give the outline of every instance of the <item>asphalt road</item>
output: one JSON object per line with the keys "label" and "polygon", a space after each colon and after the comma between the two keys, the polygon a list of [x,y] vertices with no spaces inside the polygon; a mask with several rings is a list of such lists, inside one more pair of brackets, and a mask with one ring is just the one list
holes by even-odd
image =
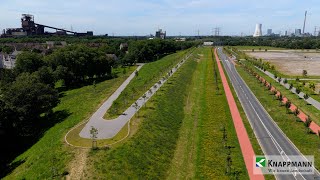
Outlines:
{"label": "asphalt road", "polygon": [[[237,72],[233,63],[227,57],[222,51],[222,47],[218,48],[218,53],[219,57],[222,62],[225,69],[234,88],[253,129],[256,137],[265,155],[277,155],[281,156],[286,159],[290,155],[302,155],[300,152],[276,124],[267,112],[254,95],[245,83]],[[284,175],[275,175],[276,179],[286,180],[297,179],[302,179],[313,180],[320,175],[318,171],[313,175],[292,174]]]}

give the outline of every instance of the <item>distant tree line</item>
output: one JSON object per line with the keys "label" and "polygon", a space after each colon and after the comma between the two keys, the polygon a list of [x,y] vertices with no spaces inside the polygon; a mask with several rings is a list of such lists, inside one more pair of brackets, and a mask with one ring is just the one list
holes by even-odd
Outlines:
{"label": "distant tree line", "polygon": [[215,40],[213,41],[218,42],[222,45],[227,46],[268,46],[285,48],[292,49],[320,49],[320,38],[318,37],[254,37],[232,37],[227,36],[223,37],[208,38],[205,40]]}
{"label": "distant tree line", "polygon": [[178,42],[171,40],[165,40],[156,39],[152,40],[147,40],[133,41],[129,43],[129,48],[128,52],[124,57],[122,62],[125,64],[143,63],[150,62],[157,60],[163,56],[167,54],[173,53],[179,50],[182,50],[187,49],[193,46],[197,45],[197,43],[193,41],[179,42]]}

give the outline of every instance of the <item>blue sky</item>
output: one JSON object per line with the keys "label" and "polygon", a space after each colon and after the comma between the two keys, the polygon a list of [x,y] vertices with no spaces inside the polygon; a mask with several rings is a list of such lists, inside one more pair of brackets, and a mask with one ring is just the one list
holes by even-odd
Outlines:
{"label": "blue sky", "polygon": [[305,9],[309,12],[307,21],[306,32],[313,32],[315,26],[320,26],[320,0],[267,0],[190,0],[83,0],[27,0],[1,0],[0,11],[0,29],[11,27],[20,27],[20,16],[24,13],[29,13],[35,15],[35,21],[39,23],[69,29],[73,26],[73,30],[80,32],[90,30],[96,34],[123,35],[141,35],[154,34],[155,30],[159,27],[167,31],[167,35],[195,35],[199,29],[201,35],[211,34],[213,28],[220,27],[223,35],[239,35],[242,33],[249,35],[253,34],[256,23],[263,23],[263,33],[266,33],[266,29],[272,28],[275,33],[288,30],[293,32],[295,28],[302,28]]}

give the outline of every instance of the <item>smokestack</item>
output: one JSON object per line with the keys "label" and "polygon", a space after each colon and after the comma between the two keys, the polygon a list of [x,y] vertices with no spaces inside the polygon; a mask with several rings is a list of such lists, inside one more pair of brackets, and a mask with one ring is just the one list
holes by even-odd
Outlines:
{"label": "smokestack", "polygon": [[305,33],[305,27],[307,14],[307,11],[305,11],[305,15],[303,29],[303,36]]}
{"label": "smokestack", "polygon": [[253,37],[257,37],[262,36],[262,24],[256,24],[255,33],[254,32]]}

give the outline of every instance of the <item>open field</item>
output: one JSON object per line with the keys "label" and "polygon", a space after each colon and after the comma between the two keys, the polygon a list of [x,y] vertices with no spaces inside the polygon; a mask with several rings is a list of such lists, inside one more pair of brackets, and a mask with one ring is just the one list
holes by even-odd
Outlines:
{"label": "open field", "polygon": [[302,76],[302,72],[303,70],[307,70],[308,74],[308,76],[319,76],[320,78],[320,53],[293,52],[289,51],[280,51],[278,52],[247,52],[248,55],[258,58],[262,58],[264,60],[273,64],[280,73],[285,74],[291,76]]}
{"label": "open field", "polygon": [[284,50],[285,48],[274,47],[266,46],[232,46],[230,47],[234,47],[238,49],[239,50],[248,50],[252,51],[253,48],[255,51],[265,51],[265,49],[270,50]]}
{"label": "open field", "polygon": [[[306,128],[302,122],[296,121],[296,117],[292,114],[287,114],[285,106],[279,106],[279,101],[273,98],[274,95],[269,92],[266,88],[257,81],[255,77],[250,75],[241,67],[237,65],[237,70],[247,84],[273,119],[281,129],[287,136],[297,147],[303,154],[308,155],[314,155],[316,167],[319,168],[320,164],[320,153],[319,149],[320,143],[319,138],[313,134],[307,134]],[[271,84],[281,91],[284,95],[288,97],[288,94],[285,94],[285,90],[280,87],[277,87],[275,82]],[[288,98],[295,104],[297,103],[292,100],[293,96]],[[265,78],[270,82],[270,78],[269,80],[268,77],[261,75]],[[301,108],[301,106],[298,107]]]}
{"label": "open field", "polygon": [[17,163],[17,168],[8,176],[4,179],[51,179],[53,176],[57,178],[64,176],[61,174],[67,174],[71,171],[68,166],[75,154],[75,149],[64,144],[64,136],[67,132],[70,129],[80,122],[89,117],[97,108],[102,101],[113,93],[128,76],[134,71],[135,67],[130,67],[125,75],[122,73],[122,69],[117,69],[119,77],[114,79],[104,81],[95,85],[89,85],[81,88],[65,91],[61,93],[62,97],[61,102],[54,110],[56,112],[65,112],[69,116],[63,116],[60,122],[47,131],[40,140],[25,152],[15,159],[13,163]]}

